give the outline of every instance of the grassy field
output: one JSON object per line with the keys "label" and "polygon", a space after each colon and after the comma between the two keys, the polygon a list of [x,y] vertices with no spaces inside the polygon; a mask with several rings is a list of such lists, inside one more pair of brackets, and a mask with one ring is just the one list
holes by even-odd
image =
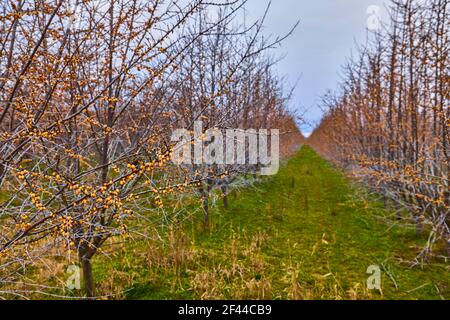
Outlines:
{"label": "grassy field", "polygon": [[[349,180],[305,145],[302,150],[285,165],[276,176],[268,178],[254,187],[231,194],[229,207],[225,209],[220,204],[214,208],[212,215],[213,225],[208,232],[202,231],[200,221],[185,222],[161,232],[163,241],[141,241],[124,245],[107,258],[101,256],[94,261],[95,277],[102,293],[114,293],[123,298],[134,299],[229,299],[433,299],[450,298],[449,276],[449,266],[432,261],[424,265],[411,268],[409,262],[414,259],[426,238],[417,236],[414,229],[381,223],[390,213],[381,202],[373,200],[360,188],[352,186]],[[382,291],[366,290],[367,268],[371,265],[379,265],[382,271]]]}

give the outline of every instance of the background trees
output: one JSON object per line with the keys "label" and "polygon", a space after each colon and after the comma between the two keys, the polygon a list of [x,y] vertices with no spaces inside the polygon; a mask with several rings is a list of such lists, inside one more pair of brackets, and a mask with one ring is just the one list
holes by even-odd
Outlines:
{"label": "background trees", "polygon": [[391,1],[391,24],[374,36],[370,44],[360,51],[360,56],[345,67],[345,80],[341,87],[341,95],[333,95],[323,98],[328,112],[311,137],[311,142],[328,157],[346,166],[351,166],[397,203],[408,208],[411,215],[408,220],[416,225],[418,232],[429,231],[429,243],[422,253],[423,257],[437,246],[444,245],[447,249],[446,255],[450,255],[450,234],[449,223],[450,201],[449,138],[450,118],[449,99],[450,87],[449,76],[450,72],[449,39],[450,30],[449,1],[443,0],[420,1]]}

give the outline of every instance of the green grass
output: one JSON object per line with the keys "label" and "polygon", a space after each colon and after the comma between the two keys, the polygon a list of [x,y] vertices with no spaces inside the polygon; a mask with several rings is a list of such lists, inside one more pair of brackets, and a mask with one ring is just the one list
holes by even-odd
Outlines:
{"label": "green grass", "polygon": [[[265,179],[254,187],[234,192],[229,196],[230,205],[226,210],[220,204],[213,209],[212,216],[213,225],[208,233],[201,230],[200,218],[186,221],[175,227],[161,231],[163,241],[138,241],[126,244],[109,257],[99,257],[94,260],[94,273],[101,291],[108,292],[113,288],[126,290],[123,297],[131,299],[242,299],[295,299],[433,299],[450,298],[449,265],[432,262],[412,268],[408,262],[413,260],[426,240],[423,236],[417,236],[414,229],[400,226],[388,227],[380,218],[391,214],[381,202],[374,200],[363,188],[354,186],[343,174],[321,158],[306,145],[300,152],[281,168],[278,175]],[[367,268],[371,265],[379,265],[382,270],[382,292],[366,290]]]}

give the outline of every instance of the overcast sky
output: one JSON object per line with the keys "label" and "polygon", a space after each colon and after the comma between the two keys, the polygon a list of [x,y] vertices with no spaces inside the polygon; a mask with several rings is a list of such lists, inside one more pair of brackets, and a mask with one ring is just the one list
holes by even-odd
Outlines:
{"label": "overcast sky", "polygon": [[[300,19],[300,24],[294,34],[281,45],[274,53],[278,55],[286,55],[285,59],[279,63],[278,68],[280,75],[286,75],[289,82],[293,84],[300,78],[293,99],[291,107],[302,110],[308,110],[305,117],[313,125],[321,119],[321,112],[317,105],[319,97],[328,89],[335,89],[340,79],[339,72],[346,59],[355,49],[355,42],[364,43],[366,38],[369,15],[367,12],[369,7],[374,5],[379,7],[381,19],[385,19],[386,15],[385,0],[272,0],[271,8],[265,24],[264,35],[283,35]],[[249,0],[246,7],[249,19],[255,19],[262,15],[269,0]],[[312,129],[310,125],[302,125],[302,131],[308,133]]]}

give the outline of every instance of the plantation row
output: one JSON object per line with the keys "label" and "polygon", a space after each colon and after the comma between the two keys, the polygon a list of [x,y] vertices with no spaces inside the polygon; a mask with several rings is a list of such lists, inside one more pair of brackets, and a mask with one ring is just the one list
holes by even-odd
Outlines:
{"label": "plantation row", "polygon": [[28,1],[3,1],[0,5],[0,297],[25,297],[37,287],[26,287],[26,271],[31,267],[44,268],[39,261],[55,256],[82,265],[85,293],[89,297],[96,295],[91,259],[102,251],[102,247],[115,236],[146,237],[150,226],[160,220],[170,221],[178,212],[185,195],[201,200],[191,210],[201,210],[206,230],[209,224],[210,195],[220,192],[226,197],[231,183],[244,183],[247,176],[257,177],[260,169],[257,165],[211,165],[201,164],[176,166],[170,161],[174,151],[170,135],[173,130],[182,128],[192,131],[195,121],[202,121],[204,133],[210,128],[280,129],[281,154],[286,155],[296,149],[302,140],[293,116],[287,108],[288,98],[282,80],[273,71],[275,61],[267,51],[285,38],[262,38],[261,31],[264,17],[247,25],[240,24],[236,17],[244,14],[243,7],[246,1],[218,1],[102,0],[69,1],[63,0]]}
{"label": "plantation row", "polygon": [[[391,21],[372,36],[367,46],[361,48],[359,54],[349,61],[343,72],[344,79],[338,94],[329,94],[322,100],[328,111],[309,141],[331,160],[354,171],[377,189],[399,205],[399,210],[396,218],[401,222],[416,225],[418,233],[429,232],[429,241],[418,258],[427,258],[430,254],[446,257],[450,256],[450,67],[450,0],[436,0],[416,1],[390,1]],[[406,208],[410,214],[406,216],[401,214],[400,208]]]}

